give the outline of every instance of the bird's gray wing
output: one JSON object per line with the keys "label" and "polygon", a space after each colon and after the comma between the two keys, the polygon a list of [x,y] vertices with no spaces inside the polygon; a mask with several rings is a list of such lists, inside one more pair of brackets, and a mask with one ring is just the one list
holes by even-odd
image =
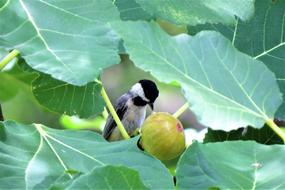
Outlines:
{"label": "bird's gray wing", "polygon": [[[123,117],[126,112],[127,109],[127,105],[126,104],[129,98],[128,94],[125,94],[119,98],[116,103],[115,108],[117,114],[120,120],[122,120]],[[103,131],[103,137],[106,139],[108,139],[112,132],[115,128],[117,126],[111,114],[109,114],[106,124]]]}

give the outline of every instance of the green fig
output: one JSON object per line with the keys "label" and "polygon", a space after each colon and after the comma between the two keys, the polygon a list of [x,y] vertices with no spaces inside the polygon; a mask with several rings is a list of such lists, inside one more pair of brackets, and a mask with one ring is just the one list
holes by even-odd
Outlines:
{"label": "green fig", "polygon": [[159,112],[151,115],[146,119],[142,126],[141,131],[141,136],[140,143],[143,149],[152,155],[156,157],[161,160],[169,160],[177,157],[184,151],[186,146],[185,143],[185,138],[183,126],[179,120],[168,113],[163,112]]}

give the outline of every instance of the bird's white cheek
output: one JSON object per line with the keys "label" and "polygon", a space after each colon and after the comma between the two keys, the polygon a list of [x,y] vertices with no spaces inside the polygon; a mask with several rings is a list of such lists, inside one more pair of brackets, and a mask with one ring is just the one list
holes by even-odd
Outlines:
{"label": "bird's white cheek", "polygon": [[149,100],[150,99],[146,98],[142,87],[140,83],[136,83],[131,89],[131,91],[135,94],[136,94],[142,98],[143,100],[148,102]]}

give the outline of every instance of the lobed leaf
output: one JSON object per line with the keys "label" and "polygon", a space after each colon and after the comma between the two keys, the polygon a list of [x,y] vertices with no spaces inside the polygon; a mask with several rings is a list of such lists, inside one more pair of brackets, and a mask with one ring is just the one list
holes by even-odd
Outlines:
{"label": "lobed leaf", "polygon": [[86,118],[102,113],[105,105],[100,93],[101,91],[101,85],[92,81],[84,86],[76,86],[69,84],[65,82],[54,79],[48,75],[42,74],[32,82],[32,90],[35,97],[40,104],[51,110],[59,113],[63,113],[69,115],[77,115],[81,117]]}
{"label": "lobed leaf", "polygon": [[182,189],[233,189],[284,189],[285,187],[285,177],[283,174],[285,167],[284,163],[285,149],[284,145],[262,145],[252,141],[228,141],[230,142],[201,144],[196,142],[191,145],[183,155],[178,163],[177,174],[177,188]]}
{"label": "lobed leaf", "polygon": [[110,1],[90,0],[78,1],[74,0],[68,1],[40,0],[8,0],[0,9],[0,26],[0,47],[7,49],[18,49],[21,53],[21,55],[32,68],[50,75],[55,78],[74,85],[83,85],[97,78],[103,69],[119,62],[119,58],[117,52],[119,40],[108,24],[103,21],[116,19],[119,15],[114,5]]}
{"label": "lobed leaf", "polygon": [[119,13],[120,11],[120,16],[121,20],[150,20],[152,19],[151,15],[150,15],[144,10],[142,8],[135,0],[120,0],[118,1],[114,1],[114,3],[118,9]]}
{"label": "lobed leaf", "polygon": [[[202,30],[215,30],[220,32],[226,37],[231,40],[235,47],[241,51],[265,63],[268,68],[275,73],[280,89],[283,94],[285,93],[285,33],[284,35],[285,27],[285,1],[279,0],[275,1],[269,0],[264,0],[260,1],[255,1],[255,14],[253,18],[249,21],[245,22],[240,20],[236,20],[236,25],[232,27],[221,25],[223,24],[211,25],[207,24],[194,27],[189,27],[190,34],[194,34]],[[283,119],[285,119],[285,101],[276,113],[276,117]]]}
{"label": "lobed leaf", "polygon": [[141,180],[146,187],[152,189],[162,188],[169,189],[173,189],[172,178],[165,167],[157,160],[139,150],[136,145],[138,139],[134,138],[130,140],[111,143],[107,142],[99,135],[93,132],[87,131],[79,131],[57,130],[46,127],[38,124],[28,125],[19,124],[12,121],[0,122],[0,161],[1,165],[0,180],[0,189],[21,189],[24,187],[27,189],[48,189],[52,187],[63,187],[67,186],[81,174],[86,174],[99,167],[104,167],[110,165],[118,165],[125,166],[138,172]]}
{"label": "lobed leaf", "polygon": [[259,143],[264,144],[270,145],[273,144],[284,144],[283,140],[271,129],[267,126],[265,124],[265,126],[259,129],[253,128],[254,127],[241,128],[234,130],[228,132],[220,130],[213,130],[209,128],[208,127],[208,132],[207,132],[203,141],[204,143],[217,142],[231,141],[238,140],[253,140]]}
{"label": "lobed leaf", "polygon": [[150,71],[156,78],[163,82],[169,83],[176,81],[180,84],[189,103],[192,104],[192,109],[201,120],[202,123],[215,129],[222,129],[228,131],[242,126],[246,126],[250,125],[258,128],[262,127],[265,121],[273,117],[282,100],[274,74],[261,62],[254,59],[238,51],[232,46],[231,42],[216,32],[201,32],[193,37],[183,34],[173,37],[171,37],[165,33],[154,23],[149,24],[144,22],[119,22],[111,24],[121,36],[123,38],[126,49],[135,65],[146,71]]}
{"label": "lobed leaf", "polygon": [[98,167],[96,168],[91,172],[85,175],[81,176],[77,179],[67,188],[68,190],[75,189],[119,189],[117,190],[124,189],[144,189],[144,190],[148,189],[142,182],[140,179],[139,173],[136,171],[123,166],[113,166],[109,165],[109,166]]}
{"label": "lobed leaf", "polygon": [[[24,92],[30,91],[31,82],[37,77],[37,74],[33,73],[25,72],[21,69],[14,63],[19,62],[21,65],[23,60],[17,60],[17,58],[16,58],[10,62],[0,73],[0,102],[4,102],[9,100],[16,96],[19,91],[21,90],[26,91]],[[8,52],[0,48],[0,62],[8,53]]]}
{"label": "lobed leaf", "polygon": [[37,76],[36,74],[28,73],[23,72],[22,70],[18,68],[14,68],[14,69],[8,72],[1,72],[0,75],[0,90],[1,88],[0,97],[0,101],[3,102],[7,101],[11,99],[15,96],[16,96],[18,92],[22,91],[27,92],[31,91],[30,89],[32,80]]}
{"label": "lobed leaf", "polygon": [[254,0],[227,0],[223,1],[217,0],[206,1],[198,0],[182,0],[178,1],[172,0],[155,1],[143,0],[135,0],[144,10],[152,16],[157,18],[161,18],[177,24],[188,24],[192,25],[208,23],[216,23],[235,24],[235,15],[243,20],[247,20],[253,15],[254,11]]}

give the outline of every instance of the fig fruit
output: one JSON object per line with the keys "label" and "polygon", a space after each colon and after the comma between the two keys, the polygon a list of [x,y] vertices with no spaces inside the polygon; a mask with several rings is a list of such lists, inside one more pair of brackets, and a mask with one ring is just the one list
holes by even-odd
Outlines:
{"label": "fig fruit", "polygon": [[159,112],[151,115],[146,119],[142,126],[141,131],[141,136],[140,143],[143,149],[154,156],[161,160],[169,160],[178,157],[184,150],[186,146],[185,143],[185,138],[183,126],[179,120],[168,113],[163,112]]}

